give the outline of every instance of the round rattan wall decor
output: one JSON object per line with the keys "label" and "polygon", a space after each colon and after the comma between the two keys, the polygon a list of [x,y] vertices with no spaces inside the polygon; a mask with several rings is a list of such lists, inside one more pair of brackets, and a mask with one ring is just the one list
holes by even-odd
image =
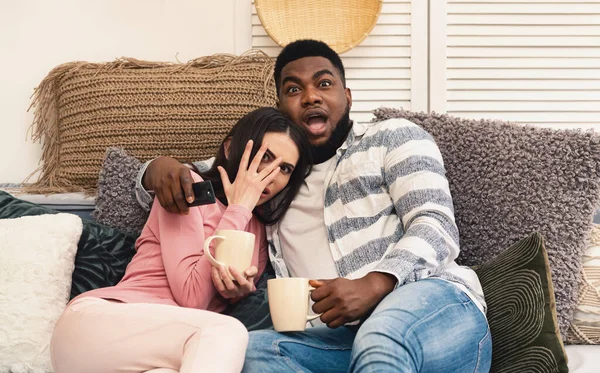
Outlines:
{"label": "round rattan wall decor", "polygon": [[326,43],[339,54],[343,53],[355,47],[363,41],[373,29],[381,12],[382,0],[254,0],[255,5],[258,16],[267,34],[278,44],[282,46],[299,39],[311,39],[320,40]]}

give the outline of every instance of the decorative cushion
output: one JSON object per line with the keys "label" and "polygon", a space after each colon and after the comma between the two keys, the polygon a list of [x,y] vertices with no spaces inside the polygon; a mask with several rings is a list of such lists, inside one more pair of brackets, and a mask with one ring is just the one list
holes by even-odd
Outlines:
{"label": "decorative cushion", "polygon": [[582,277],[579,284],[578,301],[573,320],[569,328],[567,339],[567,343],[580,344],[600,344],[600,225],[594,224],[588,246],[583,257],[583,266]]}
{"label": "decorative cushion", "polygon": [[106,155],[98,182],[98,193],[96,199],[96,205],[92,215],[97,222],[131,233],[140,234],[148,217],[149,213],[142,208],[135,197],[135,187],[137,176],[142,164],[138,159],[129,155],[123,148],[111,147],[106,150]]}
{"label": "decorative cushion", "polygon": [[488,308],[487,316],[492,336],[492,363],[491,372],[568,372],[566,356],[558,328],[552,279],[543,238],[539,233],[534,233],[502,252],[493,259],[475,269],[480,279],[484,292]]}
{"label": "decorative cushion", "polygon": [[75,215],[62,213],[55,215],[29,216],[13,219],[0,219],[0,256],[2,260],[2,268],[0,272],[0,346],[0,371],[26,369],[35,371],[52,372],[52,367],[49,346],[54,327],[68,301],[77,246],[82,230],[82,219]]}
{"label": "decorative cushion", "polygon": [[377,120],[392,118],[405,118],[421,126],[435,138],[443,156],[454,204],[456,221],[460,232],[461,252],[458,263],[469,266],[483,263],[498,254],[506,247],[534,231],[540,232],[545,238],[554,284],[559,326],[564,339],[577,301],[577,290],[586,238],[591,227],[592,218],[600,196],[600,137],[592,132],[539,128],[489,120],[468,120],[435,113],[419,113],[383,108],[374,112]]}
{"label": "decorative cushion", "polygon": [[55,67],[36,89],[32,104],[34,111],[34,125],[33,138],[43,140],[41,177],[28,191],[42,192],[95,191],[97,179],[107,147],[119,145],[143,162],[160,155],[173,157],[185,162],[208,158],[216,153],[220,143],[237,120],[250,111],[259,107],[276,105],[276,98],[272,70],[275,62],[261,51],[253,51],[242,56],[222,55],[207,56],[184,63],[169,63],[141,61],[129,58],[106,63],[71,62]]}
{"label": "decorative cushion", "polygon": [[[108,227],[93,221],[83,220],[83,229],[78,244],[77,254],[75,258],[75,268],[73,272],[70,299],[83,292],[97,288],[115,285],[123,277],[127,265],[135,253],[134,248],[137,235],[124,233],[116,229]],[[6,219],[26,216],[48,214],[56,214],[57,211],[29,202],[18,199],[5,192],[0,191],[0,219]]]}

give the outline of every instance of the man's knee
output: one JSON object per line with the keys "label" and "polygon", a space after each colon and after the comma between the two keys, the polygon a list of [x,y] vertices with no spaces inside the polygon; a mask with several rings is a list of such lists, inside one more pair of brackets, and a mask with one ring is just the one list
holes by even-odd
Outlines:
{"label": "man's knee", "polygon": [[414,316],[404,310],[388,307],[382,307],[372,314],[360,327],[357,333],[354,341],[352,354],[353,360],[360,359],[368,355],[388,355],[393,351],[397,351],[400,349],[409,350],[413,349],[408,345],[413,342],[406,336],[410,331],[410,326],[416,322]]}
{"label": "man's knee", "polygon": [[278,333],[272,330],[261,330],[257,331],[253,331],[249,333],[249,338],[247,351],[246,356],[255,355],[263,355],[271,350],[271,346],[273,346],[278,338],[281,338],[281,334]]}
{"label": "man's knee", "polygon": [[393,316],[394,310],[385,310],[377,315],[369,318],[362,324],[357,333],[354,341],[353,350],[369,348],[377,348],[378,346],[387,345],[391,343],[401,343],[404,338],[405,331],[402,323],[395,322]]}
{"label": "man's knee", "polygon": [[278,362],[274,359],[275,351],[272,346],[276,345],[278,337],[281,338],[280,334],[272,330],[261,330],[250,332],[248,346],[246,352],[244,367],[242,373],[255,373],[276,372],[277,370]]}
{"label": "man's knee", "polygon": [[385,371],[397,371],[414,372],[419,359],[418,354],[418,341],[408,337],[409,327],[404,323],[395,321],[399,310],[387,309],[379,312],[377,316],[372,316],[363,323],[357,333],[353,346],[350,367],[350,372],[379,371],[383,366]]}

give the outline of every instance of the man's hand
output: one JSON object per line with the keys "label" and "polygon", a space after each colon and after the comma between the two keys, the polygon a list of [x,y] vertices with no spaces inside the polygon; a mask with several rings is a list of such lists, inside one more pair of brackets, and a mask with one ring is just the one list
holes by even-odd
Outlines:
{"label": "man's hand", "polygon": [[312,308],[315,313],[322,313],[320,319],[331,328],[336,328],[345,324],[362,318],[372,311],[383,298],[393,290],[397,279],[391,275],[377,272],[371,272],[362,278],[354,280],[350,280],[343,278],[339,278],[332,280],[309,280],[310,285],[317,288],[312,293],[311,298],[315,303]]}
{"label": "man's hand", "polygon": [[220,295],[226,299],[234,299],[243,297],[256,290],[254,279],[258,272],[257,266],[252,266],[246,269],[242,275],[235,267],[227,266],[231,274],[235,279],[235,282],[230,278],[224,266],[217,269],[214,266],[211,270],[211,275],[213,283]]}
{"label": "man's hand", "polygon": [[186,203],[186,199],[191,202],[195,199],[192,187],[193,180],[190,169],[173,158],[167,157],[159,157],[151,162],[148,166],[143,177],[142,183],[145,189],[154,191],[162,207],[169,212],[174,213],[185,214],[189,214],[189,208]]}

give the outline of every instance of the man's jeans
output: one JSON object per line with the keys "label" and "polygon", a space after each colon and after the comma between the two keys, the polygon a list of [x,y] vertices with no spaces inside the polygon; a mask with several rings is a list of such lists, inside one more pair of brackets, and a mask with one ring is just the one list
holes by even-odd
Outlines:
{"label": "man's jeans", "polygon": [[491,364],[491,337],[488,325],[485,317],[467,295],[451,283],[438,279],[426,279],[399,287],[382,300],[368,319],[356,331],[356,327],[341,327],[337,329],[330,329],[325,326],[311,328],[304,332],[290,333],[279,333],[269,330],[251,332],[243,372],[277,372],[415,372],[430,373],[471,372],[488,372]]}

